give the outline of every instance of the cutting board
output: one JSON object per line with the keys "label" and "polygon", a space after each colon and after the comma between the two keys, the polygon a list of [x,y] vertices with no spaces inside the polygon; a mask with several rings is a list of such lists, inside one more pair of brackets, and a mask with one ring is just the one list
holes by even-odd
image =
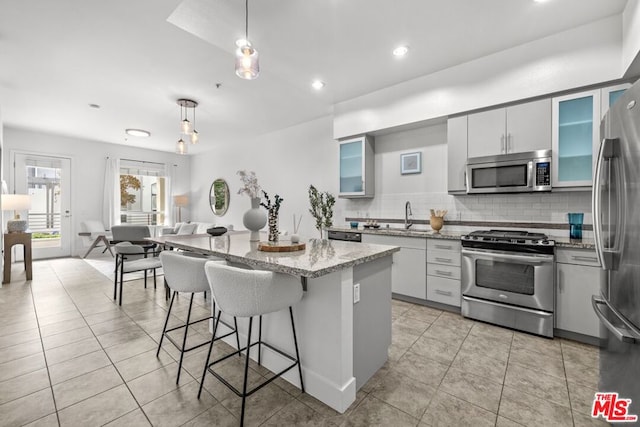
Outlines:
{"label": "cutting board", "polygon": [[276,243],[264,242],[260,242],[258,245],[258,250],[268,252],[291,252],[305,250],[307,244],[303,243],[280,242]]}

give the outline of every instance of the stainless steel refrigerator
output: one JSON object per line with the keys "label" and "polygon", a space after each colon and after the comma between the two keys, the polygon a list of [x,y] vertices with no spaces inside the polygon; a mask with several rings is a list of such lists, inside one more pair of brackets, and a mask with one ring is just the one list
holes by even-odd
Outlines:
{"label": "stainless steel refrigerator", "polygon": [[593,197],[593,217],[596,251],[603,267],[607,272],[607,280],[601,290],[601,295],[592,296],[593,307],[601,322],[600,373],[599,392],[617,392],[621,398],[633,399],[628,409],[630,414],[640,414],[640,84],[636,83],[622,94],[602,121],[600,130],[601,144],[594,176]]}

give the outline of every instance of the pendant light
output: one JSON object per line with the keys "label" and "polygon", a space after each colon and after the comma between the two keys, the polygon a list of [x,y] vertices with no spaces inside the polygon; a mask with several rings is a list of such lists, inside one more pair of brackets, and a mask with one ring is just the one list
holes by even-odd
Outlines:
{"label": "pendant light", "polygon": [[193,130],[191,133],[191,144],[197,144],[199,140],[199,135],[196,129],[195,128],[196,124],[195,111],[195,107],[193,110]]}
{"label": "pendant light", "polygon": [[237,48],[235,54],[235,72],[237,76],[243,79],[250,80],[256,79],[259,74],[259,55],[256,49],[252,47],[248,37],[248,0],[245,0],[245,38],[236,41]]}
{"label": "pendant light", "polygon": [[177,143],[176,148],[176,152],[177,154],[181,154],[183,155],[188,153],[188,146],[182,138],[180,138]]}
{"label": "pendant light", "polygon": [[[197,102],[190,99],[179,99],[175,102],[180,106],[180,131],[183,136],[189,136],[191,144],[196,144],[199,140],[199,135],[195,128],[195,108],[198,106]],[[181,136],[176,145],[176,153],[181,154],[187,154],[188,150],[188,145],[184,138]],[[192,114],[193,122],[188,120],[189,110],[192,110]]]}

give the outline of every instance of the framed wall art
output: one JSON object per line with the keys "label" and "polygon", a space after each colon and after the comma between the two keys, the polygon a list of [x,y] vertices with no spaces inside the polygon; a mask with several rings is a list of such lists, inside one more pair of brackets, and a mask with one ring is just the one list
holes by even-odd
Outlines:
{"label": "framed wall art", "polygon": [[418,174],[422,172],[421,152],[414,152],[412,153],[407,153],[401,154],[401,175],[410,174]]}

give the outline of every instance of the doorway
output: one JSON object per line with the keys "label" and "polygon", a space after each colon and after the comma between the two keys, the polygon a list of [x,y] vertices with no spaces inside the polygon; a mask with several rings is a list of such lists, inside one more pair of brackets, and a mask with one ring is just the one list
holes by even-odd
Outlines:
{"label": "doorway", "polygon": [[29,230],[32,234],[32,251],[34,259],[61,257],[71,256],[71,158],[25,153],[13,152],[13,186],[16,194],[29,194],[31,198],[31,207],[28,213]]}

